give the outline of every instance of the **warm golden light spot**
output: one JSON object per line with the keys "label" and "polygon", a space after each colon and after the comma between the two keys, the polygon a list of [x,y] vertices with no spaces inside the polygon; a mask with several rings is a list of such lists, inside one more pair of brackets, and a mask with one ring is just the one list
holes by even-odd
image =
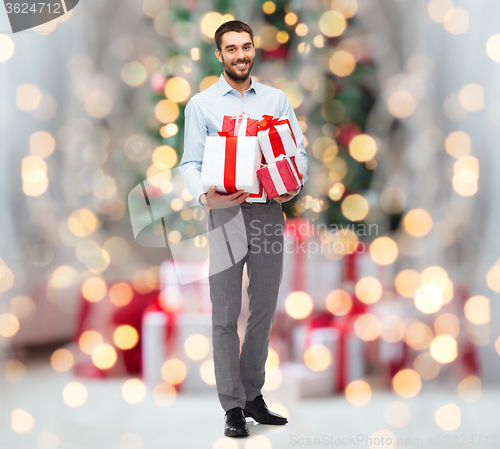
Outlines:
{"label": "warm golden light spot", "polygon": [[200,82],[199,89],[200,92],[206,89],[216,83],[219,79],[219,77],[214,75],[211,75],[206,77]]}
{"label": "warm golden light spot", "polygon": [[109,293],[110,301],[115,305],[121,307],[129,304],[133,297],[133,291],[131,287],[127,284],[123,283],[116,283],[110,288]]}
{"label": "warm golden light spot", "polygon": [[297,35],[303,37],[307,35],[309,31],[309,27],[304,23],[300,23],[296,25],[295,31]]}
{"label": "warm golden light spot", "polygon": [[286,298],[285,303],[285,309],[289,316],[295,319],[301,319],[309,316],[313,309],[313,303],[311,297],[305,292],[301,291],[297,291],[292,293]]}
{"label": "warm golden light spot", "polygon": [[51,365],[54,370],[58,372],[67,372],[73,367],[74,363],[74,357],[71,351],[62,347],[61,349],[58,349],[52,353],[50,360]]}
{"label": "warm golden light spot", "polygon": [[298,19],[297,15],[293,12],[288,12],[285,16],[284,20],[286,24],[286,25],[291,26],[295,25],[297,23]]}
{"label": "warm golden light spot", "polygon": [[[500,62],[500,34],[495,34],[489,38],[486,44],[486,52],[489,58],[496,62]],[[1,44],[0,47],[1,49]]]}
{"label": "warm golden light spot", "polygon": [[336,289],[331,291],[326,298],[326,306],[329,311],[333,314],[338,316],[342,316],[347,314],[350,310],[352,306],[352,299],[349,293],[344,290],[340,289]]}
{"label": "warm golden light spot", "polygon": [[426,353],[422,353],[417,356],[414,361],[414,368],[421,377],[422,379],[427,380],[435,379],[440,371],[440,364],[435,360],[432,357],[427,351]]}
{"label": "warm golden light spot", "polygon": [[156,405],[163,408],[168,407],[174,403],[177,396],[177,392],[173,386],[166,382],[162,382],[155,386],[152,392],[153,401],[154,401]]}
{"label": "warm golden light spot", "polygon": [[332,201],[337,201],[341,199],[345,192],[345,186],[341,183],[334,183],[328,192],[328,195]]}
{"label": "warm golden light spot", "polygon": [[343,14],[345,18],[350,18],[354,16],[358,8],[358,4],[357,0],[332,0],[331,5],[331,9],[338,11]]}
{"label": "warm golden light spot", "polygon": [[388,342],[396,342],[400,341],[404,338],[405,334],[405,325],[403,320],[399,316],[395,315],[388,315],[383,317],[381,321],[381,331],[380,338]]}
{"label": "warm golden light spot", "polygon": [[162,145],[157,147],[154,151],[152,155],[152,160],[155,165],[161,170],[168,170],[174,167],[177,162],[178,157],[176,151],[171,147],[167,145]]}
{"label": "warm golden light spot", "polygon": [[10,313],[4,313],[0,315],[0,336],[7,338],[14,336],[18,331],[20,326],[18,318],[14,315]]}
{"label": "warm golden light spot", "polygon": [[96,347],[103,343],[103,339],[100,333],[96,331],[92,330],[88,330],[83,332],[79,338],[79,346],[82,352],[86,354],[91,355]]}
{"label": "warm golden light spot", "polygon": [[1,259],[0,260],[0,293],[3,293],[11,289],[14,283],[15,278],[13,272],[7,265],[3,265]]}
{"label": "warm golden light spot", "polygon": [[379,280],[373,277],[364,277],[357,282],[355,288],[356,295],[360,300],[366,304],[372,304],[378,301],[382,295],[382,286]]}
{"label": "warm golden light spot", "polygon": [[179,77],[173,77],[168,79],[165,85],[164,90],[165,96],[170,100],[176,103],[183,103],[188,99],[191,92],[191,88],[189,83],[186,79]]}
{"label": "warm golden light spot", "polygon": [[270,373],[278,368],[279,366],[280,361],[278,353],[272,348],[269,348],[268,356],[266,360],[265,367],[265,369],[266,373]]}
{"label": "warm golden light spot", "polygon": [[15,46],[14,42],[8,35],[4,34],[0,34],[0,63],[6,62],[7,61],[13,57],[15,50]]}
{"label": "warm golden light spot", "polygon": [[121,349],[124,350],[130,349],[136,346],[139,340],[139,334],[137,330],[133,327],[129,325],[121,325],[114,331],[113,336],[113,340],[116,346]]}
{"label": "warm golden light spot", "polygon": [[207,337],[201,334],[194,334],[189,336],[186,340],[184,344],[184,351],[188,357],[194,360],[200,360],[207,356],[210,350],[210,343]]}
{"label": "warm golden light spot", "polygon": [[461,8],[452,8],[446,12],[443,19],[443,23],[446,30],[453,35],[457,35],[465,33],[469,28],[469,13],[465,9]]}
{"label": "warm golden light spot", "polygon": [[5,381],[13,383],[20,382],[26,375],[27,371],[26,366],[22,361],[16,359],[12,359],[5,362]]}
{"label": "warm golden light spot", "polygon": [[439,335],[434,338],[430,346],[430,353],[433,358],[440,363],[444,364],[453,362],[457,356],[457,344],[456,340],[452,337],[448,335]]}
{"label": "warm golden light spot", "polygon": [[397,292],[401,295],[407,298],[412,298],[415,294],[418,289],[421,285],[421,280],[420,275],[417,271],[410,269],[400,271],[395,279],[395,287]]}
{"label": "warm golden light spot", "polygon": [[313,43],[315,47],[320,48],[324,48],[325,42],[325,38],[321,35],[316,35],[313,40]]}
{"label": "warm golden light spot", "polygon": [[417,372],[411,369],[403,369],[394,376],[392,380],[392,388],[395,393],[401,396],[406,398],[415,397],[419,392],[421,390],[422,384],[421,378]]}
{"label": "warm golden light spot", "polygon": [[397,91],[390,96],[388,100],[388,108],[390,113],[397,118],[405,118],[410,116],[414,111],[416,107],[416,103],[415,99],[412,94],[406,91]]}
{"label": "warm golden light spot", "polygon": [[184,379],[187,373],[186,366],[181,360],[177,359],[168,359],[162,366],[161,371],[163,380],[173,385],[181,383]]}
{"label": "warm golden light spot", "polygon": [[11,416],[11,427],[15,432],[20,433],[24,433],[29,432],[32,428],[34,424],[34,419],[32,415],[24,410],[19,408],[12,411]]}
{"label": "warm golden light spot", "polygon": [[362,195],[356,194],[352,194],[345,197],[341,204],[342,214],[347,218],[352,221],[360,221],[366,217],[369,211],[369,205],[367,200]]}
{"label": "warm golden light spot", "polygon": [[79,275],[78,271],[74,268],[69,266],[60,266],[54,271],[50,280],[49,283],[52,288],[59,289],[65,289],[77,283],[79,279]]}
{"label": "warm golden light spot", "polygon": [[304,362],[307,367],[314,371],[322,371],[326,369],[331,362],[330,352],[325,346],[321,345],[310,345],[306,350],[304,354]]}
{"label": "warm golden light spot", "polygon": [[122,389],[122,396],[125,402],[132,404],[136,404],[140,402],[145,398],[146,394],[146,388],[144,383],[139,379],[129,379],[123,384]]}
{"label": "warm golden light spot", "polygon": [[147,74],[146,67],[141,63],[137,61],[130,61],[123,66],[121,73],[122,79],[128,86],[133,87],[138,87],[143,86],[147,78]]}
{"label": "warm golden light spot", "polygon": [[414,237],[420,237],[425,235],[429,233],[432,228],[432,218],[430,214],[426,210],[422,209],[413,209],[408,212],[403,218],[402,223],[404,230],[409,234]]}
{"label": "warm golden light spot", "polygon": [[169,123],[174,122],[178,118],[180,111],[179,106],[174,102],[168,99],[166,99],[158,102],[154,109],[155,117],[162,123]]}
{"label": "warm golden light spot", "polygon": [[465,378],[458,384],[457,389],[458,395],[464,400],[468,402],[476,402],[480,400],[482,395],[481,383],[481,379],[474,375],[470,375]]}
{"label": "warm golden light spot", "polygon": [[218,12],[207,12],[202,18],[200,22],[200,27],[203,35],[210,39],[213,39],[216,29],[226,21],[222,15]]}
{"label": "warm golden light spot", "polygon": [[427,348],[430,346],[432,339],[432,331],[429,326],[420,322],[416,322],[409,325],[406,330],[405,339],[406,343],[411,347],[416,350],[422,350]]}
{"label": "warm golden light spot", "polygon": [[266,374],[265,382],[263,388],[261,388],[265,391],[273,391],[277,389],[281,384],[283,380],[282,372],[278,367],[277,369],[271,372]]}
{"label": "warm golden light spot", "polygon": [[30,150],[30,154],[38,157],[45,158],[49,156],[54,152],[56,143],[54,138],[51,133],[44,131],[37,131],[30,136],[30,142],[29,146]]}
{"label": "warm golden light spot", "polygon": [[155,270],[149,269],[144,269],[136,272],[132,279],[132,284],[135,290],[142,294],[148,293],[153,290],[158,288],[158,277]]}
{"label": "warm golden light spot", "polygon": [[111,113],[113,106],[113,101],[111,97],[108,93],[103,91],[96,90],[85,96],[84,105],[85,109],[89,115],[95,118],[101,119],[107,116]]}
{"label": "warm golden light spot", "polygon": [[488,323],[491,321],[490,300],[486,297],[481,295],[477,295],[472,297],[468,299],[464,306],[464,313],[467,320],[474,324],[479,325]]}
{"label": "warm golden light spot", "polygon": [[329,60],[329,67],[333,74],[337,76],[342,77],[349,76],[354,70],[356,66],[356,61],[354,57],[350,52],[343,50],[338,50],[333,53]]}
{"label": "warm golden light spot", "polygon": [[194,47],[190,49],[190,56],[193,61],[198,61],[200,58],[200,51],[199,47]]}
{"label": "warm golden light spot", "polygon": [[19,110],[27,112],[31,112],[38,108],[40,104],[42,99],[42,95],[39,89],[35,85],[31,84],[20,84],[16,89],[16,106]]}
{"label": "warm golden light spot", "polygon": [[460,330],[460,322],[457,316],[452,313],[442,313],[435,319],[434,324],[434,330],[436,335],[448,335],[454,338],[458,337]]}
{"label": "warm golden light spot", "polygon": [[88,393],[86,387],[82,383],[78,382],[69,382],[64,388],[62,393],[64,402],[69,406],[73,408],[79,407],[83,405],[86,401],[88,397]]}
{"label": "warm golden light spot", "polygon": [[258,35],[260,38],[260,46],[263,50],[268,51],[272,51],[277,49],[280,45],[277,39],[277,35],[279,31],[275,26],[271,25],[265,25],[259,30]]}
{"label": "warm golden light spot", "polygon": [[275,12],[276,10],[276,6],[274,2],[272,1],[266,1],[262,6],[263,12],[266,14],[271,14]]}
{"label": "warm golden light spot", "polygon": [[214,366],[213,358],[209,360],[205,360],[201,365],[199,370],[201,379],[208,385],[212,385],[215,386],[216,384]]}
{"label": "warm golden light spot", "polygon": [[441,407],[435,412],[434,417],[436,425],[443,430],[448,432],[456,430],[460,427],[461,423],[461,410],[459,406],[453,403],[449,403]]}
{"label": "warm golden light spot", "polygon": [[447,152],[452,156],[456,158],[470,154],[471,150],[471,140],[470,135],[462,131],[454,131],[449,134],[445,141],[445,147]]}
{"label": "warm golden light spot", "polygon": [[380,336],[381,330],[381,324],[379,319],[376,315],[369,313],[364,313],[366,314],[359,315],[354,324],[354,329],[357,336],[361,339],[365,341],[371,341],[376,339]]}
{"label": "warm golden light spot", "polygon": [[419,287],[415,294],[414,298],[414,302],[417,309],[425,313],[429,314],[437,312],[441,308],[443,304],[442,292],[439,288],[432,284],[424,285]]}
{"label": "warm golden light spot", "polygon": [[97,302],[102,300],[105,296],[107,292],[107,287],[105,282],[102,278],[98,277],[91,277],[83,282],[81,289],[83,297],[90,302]]}
{"label": "warm golden light spot", "polygon": [[289,38],[289,34],[286,31],[282,30],[277,33],[277,41],[281,44],[288,42]]}
{"label": "warm golden light spot", "polygon": [[349,144],[349,152],[352,157],[356,160],[360,162],[365,162],[370,160],[376,155],[377,151],[377,145],[374,139],[370,136],[366,134],[361,134],[354,137]]}
{"label": "warm golden light spot", "polygon": [[100,224],[97,218],[93,212],[87,209],[78,209],[73,211],[68,218],[68,227],[73,234],[78,237],[86,237],[94,232],[98,228]]}
{"label": "warm golden light spot", "polygon": [[111,345],[103,343],[95,347],[91,355],[92,361],[97,368],[104,370],[112,368],[115,364],[117,360],[117,354],[115,349]]}
{"label": "warm golden light spot", "polygon": [[291,83],[286,83],[281,86],[281,88],[288,98],[291,104],[294,109],[298,108],[302,104],[304,97],[304,93],[300,86],[297,82],[289,82]]}
{"label": "warm golden light spot", "polygon": [[459,95],[459,100],[462,107],[466,110],[472,112],[478,111],[483,109],[485,104],[485,96],[484,87],[476,83],[466,85],[460,90]]}
{"label": "warm golden light spot", "polygon": [[379,265],[388,265],[394,262],[398,255],[398,248],[396,242],[392,239],[388,237],[379,237],[374,240],[370,245],[369,250],[371,258]]}
{"label": "warm golden light spot", "polygon": [[434,21],[438,23],[443,23],[445,15],[449,11],[453,8],[453,4],[451,0],[432,0],[428,5],[428,13],[430,18]]}
{"label": "warm golden light spot", "polygon": [[367,404],[370,400],[372,395],[371,388],[369,384],[363,380],[356,380],[349,382],[345,389],[345,395],[348,402],[355,406],[363,406]]}
{"label": "warm golden light spot", "polygon": [[334,37],[339,36],[345,31],[347,24],[346,20],[343,14],[337,11],[325,11],[321,16],[319,20],[319,26],[321,31],[325,36],[330,37]]}

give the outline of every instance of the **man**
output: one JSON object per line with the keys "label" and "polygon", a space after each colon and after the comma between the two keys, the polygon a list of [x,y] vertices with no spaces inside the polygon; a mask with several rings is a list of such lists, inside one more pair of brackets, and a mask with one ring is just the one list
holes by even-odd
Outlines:
{"label": "man", "polygon": [[[265,403],[261,392],[265,379],[265,367],[283,267],[283,239],[284,219],[281,204],[297,195],[302,187],[264,203],[246,203],[249,193],[240,190],[231,194],[218,194],[213,185],[206,193],[201,185],[200,178],[206,136],[215,136],[222,129],[223,115],[235,116],[243,111],[259,121],[265,113],[275,117],[288,116],[296,139],[299,154],[297,160],[301,178],[306,181],[308,158],[304,148],[303,135],[290,102],[282,91],[253,81],[250,75],[255,56],[253,33],[249,26],[235,19],[221,25],[215,34],[216,56],[223,66],[223,72],[218,82],[192,97],[185,109],[184,153],[180,165],[180,170],[190,193],[209,209],[209,216],[210,294],[212,305],[212,334],[215,375],[219,401],[226,412],[224,431],[226,436],[248,436],[249,432],[245,417],[250,417],[262,424],[284,425],[287,419],[270,411]],[[245,231],[237,237],[245,246],[245,257],[236,262],[231,254],[232,267],[219,271],[217,255],[231,253],[227,229],[224,235],[226,240],[222,245],[210,232],[228,223],[239,214],[243,214]],[[243,266],[246,262],[248,275],[249,315],[240,357],[240,342],[237,330],[237,321],[241,310]],[[265,251],[264,246],[281,250]]]}

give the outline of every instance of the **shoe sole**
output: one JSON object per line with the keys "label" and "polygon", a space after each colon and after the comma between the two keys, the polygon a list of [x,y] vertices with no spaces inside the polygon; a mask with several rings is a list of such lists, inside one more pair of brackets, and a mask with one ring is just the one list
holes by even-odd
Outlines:
{"label": "shoe sole", "polygon": [[230,432],[224,432],[225,436],[232,437],[240,438],[243,437],[248,437],[249,435],[249,433],[238,433],[234,434]]}
{"label": "shoe sole", "polygon": [[257,423],[267,425],[284,425],[288,424],[288,421],[281,423],[276,423],[262,422],[257,420],[252,416],[251,415],[244,412],[245,419],[246,418],[250,418],[256,422]]}

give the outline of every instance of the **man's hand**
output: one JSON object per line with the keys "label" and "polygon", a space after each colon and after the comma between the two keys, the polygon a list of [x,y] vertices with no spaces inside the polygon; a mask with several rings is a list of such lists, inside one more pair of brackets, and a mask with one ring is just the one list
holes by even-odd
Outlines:
{"label": "man's hand", "polygon": [[216,192],[216,187],[212,186],[207,193],[201,196],[201,202],[210,209],[227,208],[235,206],[240,204],[247,199],[250,193],[239,190],[232,194],[220,194]]}
{"label": "man's hand", "polygon": [[[290,200],[298,194],[301,189],[301,185],[295,189],[289,192],[274,198],[275,201],[279,203],[283,203]],[[301,173],[298,174],[302,180],[305,176]]]}

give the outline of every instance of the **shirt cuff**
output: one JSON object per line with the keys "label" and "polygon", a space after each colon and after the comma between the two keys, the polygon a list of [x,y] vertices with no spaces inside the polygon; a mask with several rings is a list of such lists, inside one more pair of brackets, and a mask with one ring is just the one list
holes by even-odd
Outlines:
{"label": "shirt cuff", "polygon": [[208,193],[206,192],[202,192],[198,197],[198,201],[201,206],[205,206],[201,201],[201,197],[202,195]]}

